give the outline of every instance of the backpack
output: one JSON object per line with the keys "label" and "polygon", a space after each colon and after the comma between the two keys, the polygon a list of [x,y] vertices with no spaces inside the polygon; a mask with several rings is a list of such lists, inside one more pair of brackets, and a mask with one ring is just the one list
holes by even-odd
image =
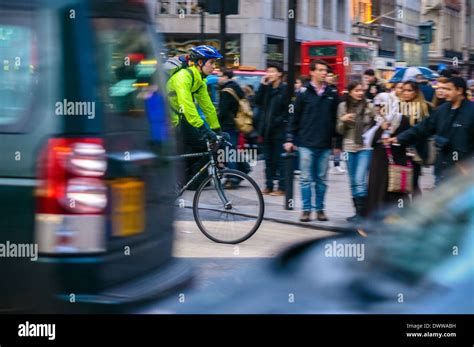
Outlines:
{"label": "backpack", "polygon": [[182,69],[186,69],[187,72],[191,75],[192,79],[192,85],[194,85],[194,76],[192,72],[189,68],[187,56],[174,56],[176,57],[171,57],[167,59],[163,65],[163,69],[166,75],[168,80],[175,74]]}
{"label": "backpack", "polygon": [[176,57],[171,57],[166,60],[163,65],[163,69],[169,78],[175,74],[177,72],[183,68],[187,68],[188,64],[186,56],[174,56]]}
{"label": "backpack", "polygon": [[239,98],[236,93],[232,88],[225,88],[221,91],[227,92],[232,95],[239,104],[239,107],[235,118],[235,122],[237,129],[245,135],[246,135],[254,131],[253,122],[253,112],[249,102],[247,98]]}
{"label": "backpack", "polygon": [[[177,56],[175,57],[171,57],[167,59],[163,65],[163,70],[164,70],[168,80],[173,76],[180,70],[185,69],[190,75],[192,79],[191,85],[194,86],[194,81],[195,81],[193,72],[189,68],[187,56]],[[176,96],[176,91],[168,92],[168,97]],[[170,109],[177,114],[181,115],[181,112],[172,108]],[[200,88],[192,93],[193,98],[194,100],[194,94],[196,94]]]}

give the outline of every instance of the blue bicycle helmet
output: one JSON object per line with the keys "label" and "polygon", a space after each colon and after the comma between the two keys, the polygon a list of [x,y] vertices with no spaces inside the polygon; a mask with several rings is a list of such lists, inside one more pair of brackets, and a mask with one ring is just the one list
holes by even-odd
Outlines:
{"label": "blue bicycle helmet", "polygon": [[222,56],[213,46],[207,45],[202,45],[195,47],[191,48],[190,56],[190,60],[195,61],[199,60],[218,59],[222,58]]}

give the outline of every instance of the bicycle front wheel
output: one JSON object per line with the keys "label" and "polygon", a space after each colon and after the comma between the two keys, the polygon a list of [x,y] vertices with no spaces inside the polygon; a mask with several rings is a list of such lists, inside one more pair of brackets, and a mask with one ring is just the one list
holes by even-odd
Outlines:
{"label": "bicycle front wheel", "polygon": [[227,169],[217,171],[217,176],[209,175],[201,184],[195,193],[193,203],[193,213],[197,225],[203,234],[214,242],[232,244],[236,244],[244,241],[250,238],[258,229],[263,219],[264,211],[264,199],[256,182],[246,174],[237,170]]}

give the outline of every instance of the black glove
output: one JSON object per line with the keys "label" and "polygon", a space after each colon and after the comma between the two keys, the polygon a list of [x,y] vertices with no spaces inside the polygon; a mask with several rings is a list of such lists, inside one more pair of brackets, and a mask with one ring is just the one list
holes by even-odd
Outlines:
{"label": "black glove", "polygon": [[222,138],[226,141],[230,141],[230,137],[229,133],[225,132],[222,132],[218,135],[222,136]]}
{"label": "black glove", "polygon": [[202,138],[209,140],[211,142],[216,142],[217,140],[217,136],[215,132],[205,126],[205,124],[204,124],[199,128],[198,129],[200,134]]}

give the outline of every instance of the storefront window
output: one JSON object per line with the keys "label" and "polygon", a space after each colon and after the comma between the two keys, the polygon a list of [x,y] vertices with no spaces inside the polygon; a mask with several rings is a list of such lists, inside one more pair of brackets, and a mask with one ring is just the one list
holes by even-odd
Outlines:
{"label": "storefront window", "polygon": [[[192,37],[193,36],[177,35],[171,35],[169,34],[165,36],[166,41],[165,46],[166,51],[161,54],[163,57],[180,55],[184,54],[188,54],[190,49],[195,46],[201,45],[202,43],[199,35]],[[240,35],[228,34],[226,42],[226,66],[230,68],[235,67],[235,61],[239,62],[242,60],[240,50]],[[218,35],[207,35],[204,44],[213,46],[220,51],[222,52]]]}
{"label": "storefront window", "polygon": [[284,40],[272,38],[267,38],[267,63],[272,62],[283,63],[284,59]]}

